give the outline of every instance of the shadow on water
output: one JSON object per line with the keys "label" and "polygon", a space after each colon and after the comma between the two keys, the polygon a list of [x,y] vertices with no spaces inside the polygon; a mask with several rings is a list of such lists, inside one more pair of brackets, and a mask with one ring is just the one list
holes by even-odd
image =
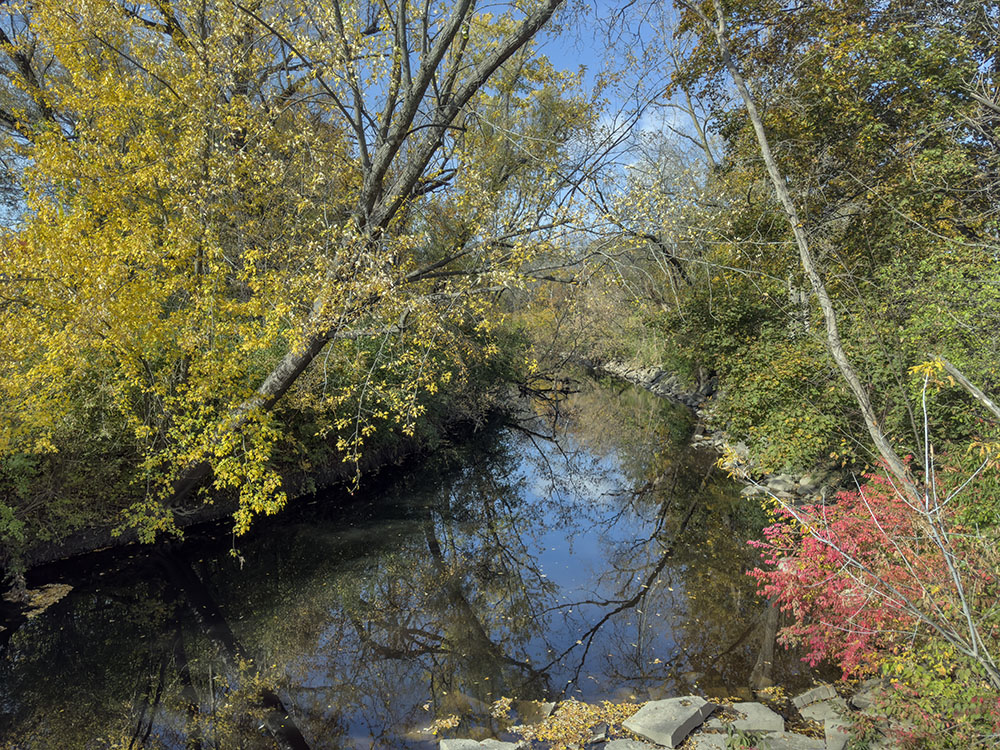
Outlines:
{"label": "shadow on water", "polygon": [[13,633],[0,659],[0,734],[7,748],[434,748],[426,727],[436,717],[458,715],[465,735],[498,732],[488,706],[502,696],[524,699],[645,700],[685,692],[735,696],[772,681],[793,688],[810,681],[810,674],[792,655],[773,647],[778,615],[756,597],[745,571],[757,561],[747,544],[767,518],[713,467],[713,455],[689,449],[690,417],[643,392],[586,383],[561,406],[557,420],[549,413],[492,431],[357,501],[330,496],[258,528],[232,556],[229,537],[200,539],[58,575],[75,590]]}

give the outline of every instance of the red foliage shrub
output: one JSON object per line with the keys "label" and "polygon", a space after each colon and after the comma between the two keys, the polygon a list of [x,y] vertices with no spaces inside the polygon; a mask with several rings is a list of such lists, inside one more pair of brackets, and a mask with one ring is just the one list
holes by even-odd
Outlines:
{"label": "red foliage shrub", "polygon": [[966,614],[986,597],[996,600],[995,555],[977,534],[961,527],[949,498],[929,497],[922,506],[908,503],[883,474],[869,474],[859,490],[840,492],[833,503],[777,508],[778,522],[763,530],[764,541],[750,542],[762,550],[762,559],[772,567],[751,571],[763,595],[775,602],[793,620],[781,633],[782,643],[804,646],[806,661],[813,665],[826,658],[840,666],[846,678],[873,671],[891,655],[904,649],[923,633],[942,637],[952,643],[969,639]]}

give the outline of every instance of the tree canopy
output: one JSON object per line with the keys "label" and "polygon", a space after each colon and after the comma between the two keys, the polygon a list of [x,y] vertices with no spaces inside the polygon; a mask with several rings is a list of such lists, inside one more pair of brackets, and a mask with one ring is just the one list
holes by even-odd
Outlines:
{"label": "tree canopy", "polygon": [[235,2],[43,2],[6,4],[2,45],[5,73],[0,110],[5,152],[20,167],[27,212],[3,241],[4,291],[0,315],[3,454],[36,464],[52,451],[99,449],[139,467],[127,480],[143,494],[129,514],[148,533],[171,526],[171,512],[183,495],[211,476],[214,488],[235,487],[241,497],[236,529],[245,529],[254,513],[274,511],[285,500],[273,453],[296,443],[274,405],[306,417],[315,436],[332,439],[346,461],[357,461],[369,436],[383,423],[411,433],[429,395],[460,382],[465,371],[490,353],[490,298],[517,281],[570,217],[563,180],[576,169],[569,136],[587,126],[590,114],[572,76],[555,72],[530,42],[561,2],[544,0],[490,14],[473,3]]}

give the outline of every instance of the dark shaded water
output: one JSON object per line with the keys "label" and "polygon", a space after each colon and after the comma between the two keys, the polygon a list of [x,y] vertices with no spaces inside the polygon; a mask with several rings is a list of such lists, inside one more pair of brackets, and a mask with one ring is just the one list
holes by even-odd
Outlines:
{"label": "dark shaded water", "polygon": [[436,717],[456,714],[464,720],[459,733],[491,732],[488,704],[502,696],[526,699],[645,700],[682,692],[737,695],[762,676],[793,688],[809,677],[793,656],[777,649],[773,670],[766,664],[774,626],[745,572],[756,560],[746,542],[766,519],[712,464],[713,456],[687,448],[690,426],[687,415],[644,393],[585,384],[564,406],[555,428],[549,419],[492,432],[363,499],[329,495],[281,520],[269,519],[231,555],[230,539],[208,539],[60,575],[74,591],[14,633],[0,659],[0,735],[6,748],[275,747],[261,731],[256,699],[263,687],[280,695],[312,748],[434,747],[424,728]]}

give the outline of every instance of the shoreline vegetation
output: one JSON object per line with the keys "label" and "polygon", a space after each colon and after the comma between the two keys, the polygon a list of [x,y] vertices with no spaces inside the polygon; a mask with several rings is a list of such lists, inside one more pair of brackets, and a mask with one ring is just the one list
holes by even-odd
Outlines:
{"label": "shoreline vegetation", "polygon": [[[377,489],[383,477],[391,477],[396,470],[407,471],[407,466],[456,441],[466,440],[501,417],[498,411],[483,413],[479,410],[465,412],[457,408],[451,412],[445,421],[434,424],[425,423],[419,436],[399,434],[389,436],[381,446],[367,452],[357,464],[347,464],[340,461],[336,452],[331,450],[326,463],[311,464],[306,472],[296,466],[283,473],[283,488],[292,502],[304,496],[320,493],[342,493],[347,499],[357,490]],[[109,522],[102,525],[76,530],[61,538],[19,551],[13,567],[8,567],[11,556],[5,556],[5,580],[16,574],[22,575],[34,568],[53,563],[64,562],[76,556],[143,543],[134,527],[122,529],[119,523]],[[193,527],[215,525],[231,518],[238,505],[237,497],[222,494],[208,503],[193,503],[187,508],[178,508],[176,522],[179,539],[183,540],[183,531]],[[20,599],[16,585],[6,593],[10,600]]]}

